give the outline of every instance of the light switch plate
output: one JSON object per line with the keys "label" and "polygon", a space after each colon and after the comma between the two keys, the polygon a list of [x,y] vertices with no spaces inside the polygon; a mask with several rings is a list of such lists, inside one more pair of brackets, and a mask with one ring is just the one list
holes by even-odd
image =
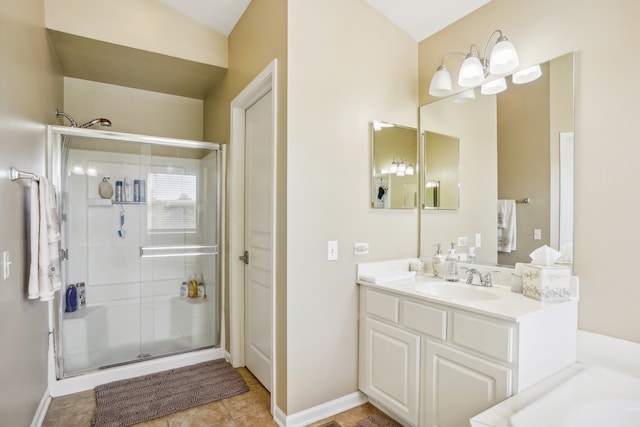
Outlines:
{"label": "light switch plate", "polygon": [[330,261],[337,260],[338,258],[338,242],[334,240],[332,241],[328,241],[328,255],[327,259]]}
{"label": "light switch plate", "polygon": [[541,240],[542,236],[541,231],[541,229],[534,229],[534,240]]}
{"label": "light switch plate", "polygon": [[10,266],[12,262],[10,259],[10,252],[7,250],[2,252],[3,257],[2,255],[3,276],[3,280],[9,279],[10,275]]}
{"label": "light switch plate", "polygon": [[477,248],[481,247],[482,240],[481,237],[481,233],[475,233],[475,247]]}

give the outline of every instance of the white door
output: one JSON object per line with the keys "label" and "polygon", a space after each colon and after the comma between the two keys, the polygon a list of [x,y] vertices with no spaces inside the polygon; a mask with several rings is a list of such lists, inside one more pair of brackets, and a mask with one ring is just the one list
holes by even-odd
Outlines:
{"label": "white door", "polygon": [[272,91],[269,91],[246,110],[245,126],[245,250],[248,257],[245,266],[245,365],[266,388],[271,391],[272,338],[273,256],[272,238],[273,228],[273,144]]}

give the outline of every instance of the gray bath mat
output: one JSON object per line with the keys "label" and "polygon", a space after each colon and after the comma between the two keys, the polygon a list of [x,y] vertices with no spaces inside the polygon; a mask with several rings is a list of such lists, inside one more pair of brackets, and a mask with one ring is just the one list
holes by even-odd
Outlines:
{"label": "gray bath mat", "polygon": [[157,418],[199,405],[219,400],[246,392],[248,387],[241,375],[224,359],[220,359],[181,368],[101,385],[95,388],[97,405],[94,426],[115,427],[127,426]]}
{"label": "gray bath mat", "polygon": [[374,414],[365,419],[361,420],[356,425],[356,427],[401,427],[401,425],[394,420],[388,417],[383,414]]}

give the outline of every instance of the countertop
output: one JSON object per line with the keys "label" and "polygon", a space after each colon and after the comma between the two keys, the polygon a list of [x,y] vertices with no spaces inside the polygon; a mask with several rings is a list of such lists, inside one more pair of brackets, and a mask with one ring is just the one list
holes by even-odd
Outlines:
{"label": "countertop", "polygon": [[[449,282],[439,278],[434,278],[430,273],[407,280],[390,281],[383,283],[374,283],[359,279],[367,275],[404,270],[398,267],[408,266],[408,260],[398,260],[378,263],[358,264],[357,282],[359,285],[422,300],[428,302],[442,304],[514,322],[519,322],[534,314],[549,310],[554,310],[567,304],[577,304],[577,278],[572,278],[575,282],[572,286],[574,296],[567,301],[559,302],[543,302],[527,297],[520,293],[511,292],[510,288],[502,285],[495,285],[491,287],[468,285],[463,282]],[[438,289],[442,290],[445,295],[437,296]]]}

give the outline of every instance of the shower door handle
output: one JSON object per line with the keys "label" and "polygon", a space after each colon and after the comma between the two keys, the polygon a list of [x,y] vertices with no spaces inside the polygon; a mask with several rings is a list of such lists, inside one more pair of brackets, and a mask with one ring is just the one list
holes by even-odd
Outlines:
{"label": "shower door handle", "polygon": [[249,252],[245,250],[244,253],[244,255],[239,257],[239,260],[244,261],[244,264],[249,264]]}

